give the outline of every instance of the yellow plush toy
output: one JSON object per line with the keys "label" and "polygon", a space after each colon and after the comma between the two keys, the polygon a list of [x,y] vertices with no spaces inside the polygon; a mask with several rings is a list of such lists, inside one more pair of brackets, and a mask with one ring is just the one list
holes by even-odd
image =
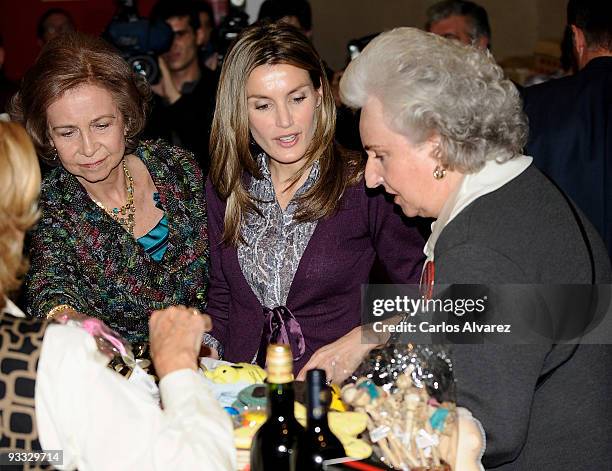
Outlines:
{"label": "yellow plush toy", "polygon": [[[368,443],[356,437],[366,430],[368,417],[367,414],[360,412],[342,412],[330,411],[328,414],[328,422],[331,430],[341,442],[348,457],[356,459],[364,459],[368,457],[372,454],[372,449]],[[305,427],[307,412],[305,407],[296,401],[294,411],[296,419]]]}
{"label": "yellow plush toy", "polygon": [[247,363],[235,363],[237,364],[225,365],[221,365],[211,370],[204,371],[205,376],[216,383],[223,384],[229,384],[241,382],[246,382],[250,384],[263,383],[266,377],[266,372],[260,366]]}
{"label": "yellow plush toy", "polygon": [[330,410],[334,411],[343,412],[347,410],[347,409],[341,398],[341,391],[340,387],[336,384],[332,384],[331,387],[332,394],[332,398],[330,406]]}

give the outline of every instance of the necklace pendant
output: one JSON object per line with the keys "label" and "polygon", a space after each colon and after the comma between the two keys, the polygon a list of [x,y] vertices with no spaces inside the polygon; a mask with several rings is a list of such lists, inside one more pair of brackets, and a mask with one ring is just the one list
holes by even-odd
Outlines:
{"label": "necklace pendant", "polygon": [[133,197],[134,193],[134,182],[132,177],[130,174],[124,158],[123,163],[123,168],[126,178],[126,188],[128,197],[125,205],[118,208],[107,209],[103,204],[92,197],[92,199],[96,205],[106,212],[112,219],[119,223],[121,227],[134,237],[135,213],[136,209],[134,203]]}

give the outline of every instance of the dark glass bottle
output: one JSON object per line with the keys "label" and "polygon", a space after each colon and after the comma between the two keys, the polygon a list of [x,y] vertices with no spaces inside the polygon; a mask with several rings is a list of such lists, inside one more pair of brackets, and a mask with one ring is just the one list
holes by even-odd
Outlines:
{"label": "dark glass bottle", "polygon": [[308,370],[307,377],[307,427],[297,444],[294,459],[293,471],[314,471],[323,470],[323,461],[337,458],[342,458],[346,456],[345,451],[340,441],[331,431],[328,424],[328,411],[331,400],[331,392],[326,383],[326,375],[324,370],[320,369]]}
{"label": "dark glass bottle", "polygon": [[250,457],[251,471],[289,471],[291,466],[291,456],[295,448],[299,436],[305,431],[295,418],[294,413],[293,364],[291,350],[287,345],[278,345],[270,344],[267,349],[266,365],[267,373],[267,408],[268,418],[256,433],[252,441]]}

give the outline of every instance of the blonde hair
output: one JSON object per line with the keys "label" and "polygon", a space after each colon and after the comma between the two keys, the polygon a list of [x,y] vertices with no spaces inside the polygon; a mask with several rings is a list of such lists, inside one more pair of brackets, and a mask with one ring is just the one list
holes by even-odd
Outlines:
{"label": "blonde hair", "polygon": [[304,164],[293,179],[293,185],[317,159],[320,165],[319,179],[298,201],[297,221],[310,221],[330,216],[335,210],[338,201],[347,185],[356,182],[359,175],[355,172],[347,176],[347,171],[357,167],[356,163],[339,155],[333,144],[336,115],[335,104],[322,61],[309,40],[295,28],[283,22],[256,24],[243,31],[225,58],[220,79],[210,141],[211,166],[210,175],[211,181],[219,197],[226,202],[223,242],[236,246],[241,240],[240,227],[246,212],[256,211],[254,202],[248,193],[243,178],[245,172],[258,179],[263,178],[254,155],[256,151],[250,136],[247,106],[246,83],[252,71],[260,65],[287,64],[307,71],[315,89],[322,88],[322,101],[315,114],[315,132],[311,143],[305,154]]}
{"label": "blonde hair", "polygon": [[39,216],[37,204],[40,188],[41,177],[39,165],[34,147],[24,128],[18,124],[0,121],[0,186],[3,190],[4,195],[0,200],[0,307],[4,307],[5,302],[4,296],[18,289],[21,283],[21,278],[28,268],[28,264],[23,254],[23,244],[25,232],[35,223]]}

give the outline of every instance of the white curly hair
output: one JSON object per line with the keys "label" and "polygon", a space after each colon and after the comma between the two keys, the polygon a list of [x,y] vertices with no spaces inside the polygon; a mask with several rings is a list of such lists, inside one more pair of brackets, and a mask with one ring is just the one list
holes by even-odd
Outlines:
{"label": "white curly hair", "polygon": [[418,145],[436,133],[440,139],[440,145],[435,156],[448,168],[465,173],[477,172],[488,160],[506,161],[520,154],[526,142],[528,131],[527,120],[522,110],[522,102],[515,85],[504,77],[503,71],[495,62],[490,53],[413,28],[403,27],[383,33],[374,39],[355,60],[349,64],[340,82],[340,94],[343,102],[353,108],[362,108],[370,98],[377,98],[382,103],[387,126],[406,136]]}

